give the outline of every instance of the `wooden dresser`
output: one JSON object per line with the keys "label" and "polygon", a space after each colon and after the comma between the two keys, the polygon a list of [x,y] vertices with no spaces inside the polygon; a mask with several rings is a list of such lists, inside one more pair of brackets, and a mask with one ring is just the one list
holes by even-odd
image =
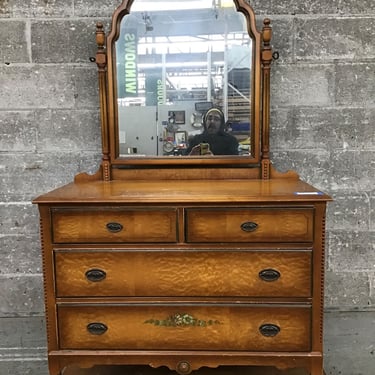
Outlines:
{"label": "wooden dresser", "polygon": [[313,375],[321,375],[322,361],[322,334],[325,208],[328,197],[305,183],[294,179],[266,180],[146,181],[73,183],[42,196],[34,202],[39,205],[44,263],[50,373],[56,375],[67,365],[78,364],[84,367],[104,363],[165,365],[181,374],[206,366],[243,364],[310,368]]}
{"label": "wooden dresser", "polygon": [[[325,212],[330,197],[302,181],[294,170],[282,173],[273,168],[270,158],[270,67],[277,54],[272,54],[270,19],[264,19],[262,31],[258,30],[254,11],[246,0],[220,1],[156,0],[123,0],[113,14],[111,30],[105,35],[103,24],[98,23],[96,32],[102,145],[102,161],[95,175],[78,174],[72,183],[36,198],[40,213],[48,345],[49,375],[83,373],[98,374],[92,367],[97,365],[105,372],[121,373],[121,366],[149,366],[186,375],[193,371],[222,370],[224,366],[247,366],[264,368],[267,374],[279,374],[283,369],[295,374],[323,375],[323,315]],[[197,91],[181,92],[175,77],[199,81],[204,98],[194,96]],[[233,51],[241,57],[241,64],[223,64]],[[230,95],[241,97],[241,107],[232,109]],[[229,155],[214,155],[211,150],[228,150]],[[241,77],[236,83],[227,80],[236,75]],[[201,144],[190,141],[199,135]],[[229,139],[234,148],[224,147]],[[213,147],[215,140],[221,147]]]}

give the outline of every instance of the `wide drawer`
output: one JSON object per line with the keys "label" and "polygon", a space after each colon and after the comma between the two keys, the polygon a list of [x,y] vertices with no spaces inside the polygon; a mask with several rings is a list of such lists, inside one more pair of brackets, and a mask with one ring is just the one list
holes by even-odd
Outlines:
{"label": "wide drawer", "polygon": [[270,208],[206,209],[195,209],[191,208],[186,210],[186,240],[193,243],[202,242],[209,242],[213,243],[224,242],[309,242],[313,241],[314,208]]}
{"label": "wide drawer", "polygon": [[229,350],[264,351],[310,351],[311,321],[311,311],[309,307],[262,306],[242,305],[141,305],[113,306],[94,305],[90,306],[58,306],[60,349],[107,349],[152,350]]}
{"label": "wide drawer", "polygon": [[58,243],[108,243],[115,242],[150,243],[155,242],[160,243],[164,242],[169,243],[177,242],[177,211],[174,209],[154,209],[154,210],[99,208],[93,209],[52,209],[53,242]]}
{"label": "wide drawer", "polygon": [[222,296],[307,297],[311,296],[311,251],[218,251],[202,250],[180,251],[176,250],[158,251],[145,251],[135,250],[131,251],[67,250],[55,250],[56,289],[58,297],[99,296]]}

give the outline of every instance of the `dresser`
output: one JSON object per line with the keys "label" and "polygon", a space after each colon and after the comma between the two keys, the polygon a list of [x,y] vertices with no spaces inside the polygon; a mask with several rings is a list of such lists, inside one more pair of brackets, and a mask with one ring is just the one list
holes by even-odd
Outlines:
{"label": "dresser", "polygon": [[84,367],[103,363],[165,365],[183,375],[204,366],[233,365],[270,365],[310,368],[313,375],[321,375],[322,361],[322,331],[325,222],[325,207],[329,197],[301,181],[292,179],[268,180],[157,181],[73,183],[39,197],[36,201],[40,209],[45,282],[50,373],[56,375],[67,365],[78,364]]}
{"label": "dresser", "polygon": [[[110,31],[106,33],[100,21],[96,28],[98,80],[101,123],[102,157],[97,173],[78,173],[73,182],[42,195],[33,201],[39,207],[42,248],[49,366],[50,375],[98,374],[98,367],[107,374],[119,374],[123,366],[157,368],[182,375],[209,370],[220,375],[225,366],[254,368],[251,374],[270,374],[323,375],[323,318],[326,203],[332,198],[300,179],[295,171],[280,172],[273,167],[270,155],[270,69],[278,54],[273,54],[271,44],[272,31],[270,18],[264,19],[262,29],[258,31],[254,9],[244,0],[218,2],[174,0],[123,0],[113,13]],[[213,155],[212,150],[229,150],[225,140],[231,140],[231,155]],[[203,141],[192,148],[196,134]],[[214,141],[224,147],[212,147]]]}

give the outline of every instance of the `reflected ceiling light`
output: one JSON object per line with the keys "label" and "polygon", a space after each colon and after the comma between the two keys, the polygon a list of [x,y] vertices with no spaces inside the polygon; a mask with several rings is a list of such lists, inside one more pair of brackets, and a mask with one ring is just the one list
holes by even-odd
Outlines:
{"label": "reflected ceiling light", "polygon": [[149,0],[135,0],[131,8],[132,11],[143,11],[146,9],[149,11],[155,11],[178,10],[201,9],[208,9],[212,8],[212,0],[173,0],[170,1],[166,0],[161,1]]}
{"label": "reflected ceiling light", "polygon": [[222,8],[229,8],[234,6],[233,1],[234,0],[219,0],[219,6]]}
{"label": "reflected ceiling light", "polygon": [[[205,67],[207,66],[207,62],[168,62],[164,64],[160,63],[139,63],[138,66],[139,69],[146,69],[158,67],[174,68],[185,67]],[[216,61],[212,63],[212,65],[217,66],[222,66],[224,63],[224,61]]]}

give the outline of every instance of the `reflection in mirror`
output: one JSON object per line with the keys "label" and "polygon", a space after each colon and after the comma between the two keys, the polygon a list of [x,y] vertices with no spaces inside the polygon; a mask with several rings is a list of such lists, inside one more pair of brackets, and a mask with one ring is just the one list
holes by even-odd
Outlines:
{"label": "reflection in mirror", "polygon": [[[216,154],[235,155],[251,155],[251,78],[252,42],[248,34],[245,16],[237,11],[232,0],[135,0],[129,13],[121,20],[119,37],[115,44],[116,58],[119,156],[161,156],[202,155],[204,151],[192,152],[191,142],[206,130],[205,115],[212,107],[220,108],[225,117],[221,131],[224,140],[236,138],[236,151],[226,151]],[[209,152],[204,155],[215,155],[216,146],[210,144],[211,138],[201,137],[201,143],[208,143]]]}

